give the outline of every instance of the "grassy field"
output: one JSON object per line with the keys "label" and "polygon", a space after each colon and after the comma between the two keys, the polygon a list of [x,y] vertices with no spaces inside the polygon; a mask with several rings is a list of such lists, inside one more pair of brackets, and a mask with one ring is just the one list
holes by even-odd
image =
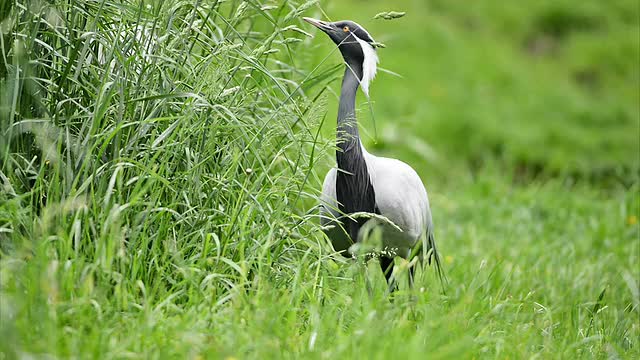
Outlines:
{"label": "grassy field", "polygon": [[[311,2],[53,1],[0,2],[0,359],[55,358],[322,358],[640,358],[640,81],[639,4],[633,0],[597,1],[541,0],[525,4],[500,1],[333,1]],[[332,163],[336,111],[342,65],[331,41],[300,20],[302,16],[355,20],[387,47],[378,51],[381,69],[371,88],[371,107],[362,94],[358,101],[360,127],[370,152],[402,159],[416,169],[427,186],[448,283],[442,288],[431,268],[419,273],[415,289],[402,285],[392,302],[384,295],[385,281],[376,263],[365,265],[336,256],[319,229],[316,204],[322,178]],[[407,11],[407,16],[393,21],[372,20],[376,12]],[[397,271],[406,272],[406,263],[398,262]],[[373,284],[373,295],[367,294],[366,282]]]}

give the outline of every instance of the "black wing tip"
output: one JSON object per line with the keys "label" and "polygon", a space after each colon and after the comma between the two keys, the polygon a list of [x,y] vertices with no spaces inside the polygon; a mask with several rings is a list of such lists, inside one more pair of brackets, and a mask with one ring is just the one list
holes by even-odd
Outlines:
{"label": "black wing tip", "polygon": [[425,260],[428,265],[432,265],[440,282],[442,293],[446,295],[446,287],[448,286],[449,282],[444,270],[441,259],[440,254],[437,249],[433,232],[429,231],[425,234],[426,238],[426,243],[422,241],[413,249],[408,259],[412,259],[418,255],[420,263],[424,264]]}
{"label": "black wing tip", "polygon": [[430,231],[428,234],[427,244],[428,248],[428,252],[427,256],[428,258],[428,262],[430,265],[433,257],[434,268],[439,279],[442,289],[443,293],[446,294],[446,287],[448,286],[449,282],[444,271],[441,260],[440,255],[437,249],[433,232]]}

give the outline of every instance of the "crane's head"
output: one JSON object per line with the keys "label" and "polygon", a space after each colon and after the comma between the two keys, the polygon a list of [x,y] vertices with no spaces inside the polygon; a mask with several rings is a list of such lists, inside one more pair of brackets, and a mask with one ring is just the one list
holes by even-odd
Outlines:
{"label": "crane's head", "polygon": [[375,77],[378,59],[376,51],[374,47],[375,41],[363,27],[352,21],[346,20],[334,22],[327,22],[311,18],[305,17],[303,19],[327,34],[339,48],[346,63],[353,70],[360,81],[363,90],[368,97],[368,87],[371,80]]}

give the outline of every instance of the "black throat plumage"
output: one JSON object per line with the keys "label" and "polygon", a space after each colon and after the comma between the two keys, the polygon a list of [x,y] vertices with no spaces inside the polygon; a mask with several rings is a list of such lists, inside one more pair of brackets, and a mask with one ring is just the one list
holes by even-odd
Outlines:
{"label": "black throat plumage", "polygon": [[[363,72],[362,62],[347,63],[342,84],[337,123],[337,144],[336,157],[338,169],[336,180],[336,195],[340,211],[348,215],[359,212],[378,213],[375,201],[375,194],[367,168],[360,140],[355,110],[355,103],[356,95]],[[348,220],[344,222],[345,228],[354,242],[358,240],[358,233],[361,227],[368,219],[361,217],[354,220]]]}

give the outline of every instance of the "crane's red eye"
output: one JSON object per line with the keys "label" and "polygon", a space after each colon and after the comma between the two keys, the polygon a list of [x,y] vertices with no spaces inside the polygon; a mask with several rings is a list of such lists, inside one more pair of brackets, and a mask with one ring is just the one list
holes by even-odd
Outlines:
{"label": "crane's red eye", "polygon": [[349,27],[350,26],[344,26],[343,29],[344,32],[348,32],[350,30]]}

